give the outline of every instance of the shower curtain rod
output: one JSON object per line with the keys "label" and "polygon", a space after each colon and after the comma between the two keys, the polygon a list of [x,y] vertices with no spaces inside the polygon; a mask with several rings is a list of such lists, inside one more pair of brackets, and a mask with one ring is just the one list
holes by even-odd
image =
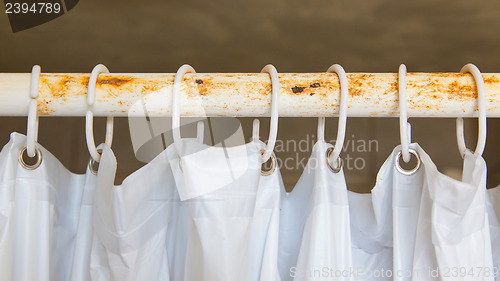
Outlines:
{"label": "shower curtain rod", "polygon": [[[39,89],[37,100],[38,115],[53,116],[84,116],[87,110],[91,109],[95,116],[127,116],[131,117],[146,116],[171,116],[171,90],[175,74],[124,74],[112,73],[99,75],[96,86],[95,103],[90,109],[87,105],[86,95],[89,77],[89,73],[41,73]],[[194,117],[213,116],[253,117],[269,116],[271,109],[271,81],[268,73],[199,73],[185,75],[180,92],[181,115]],[[407,73],[407,81],[408,117],[477,117],[477,89],[472,75],[456,73]],[[340,94],[338,76],[333,73],[280,73],[279,115],[285,117],[329,117],[338,115]],[[348,117],[392,117],[399,116],[398,101],[398,73],[348,73],[349,92]],[[30,99],[29,89],[31,73],[0,73],[0,116],[27,116]],[[500,73],[484,74],[487,113],[487,117],[500,117]]]}

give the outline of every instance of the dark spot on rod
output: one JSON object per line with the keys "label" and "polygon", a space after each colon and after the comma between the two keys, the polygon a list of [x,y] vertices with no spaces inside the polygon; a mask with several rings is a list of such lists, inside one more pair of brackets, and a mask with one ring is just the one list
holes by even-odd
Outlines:
{"label": "dark spot on rod", "polygon": [[315,93],[310,93],[310,97],[311,96],[315,95]]}
{"label": "dark spot on rod", "polygon": [[197,79],[194,81],[198,84],[203,84],[203,80],[199,79]]}
{"label": "dark spot on rod", "polygon": [[97,81],[101,84],[110,84],[112,85],[119,86],[123,84],[131,81],[132,79],[125,80],[116,78],[112,79],[104,80]]}
{"label": "dark spot on rod", "polygon": [[312,84],[309,86],[312,88],[317,88],[321,86],[320,83],[317,82]]}
{"label": "dark spot on rod", "polygon": [[300,87],[296,86],[292,88],[291,87],[292,92],[296,94],[299,93],[303,92],[306,87]]}

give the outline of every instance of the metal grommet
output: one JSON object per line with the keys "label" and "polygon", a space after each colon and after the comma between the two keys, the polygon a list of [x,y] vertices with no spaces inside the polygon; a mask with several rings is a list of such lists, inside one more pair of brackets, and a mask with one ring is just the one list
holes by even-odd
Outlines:
{"label": "metal grommet", "polygon": [[[29,170],[33,170],[39,167],[42,162],[42,154],[39,148],[35,145],[35,151],[36,161],[35,163],[31,165],[27,164],[24,160],[24,156],[25,152],[27,152],[27,145],[24,145],[22,149],[20,150],[18,158],[19,160],[19,162],[23,167],[24,168]],[[28,157],[27,153],[26,155]]]}
{"label": "metal grommet", "polygon": [[400,150],[396,156],[395,159],[395,164],[396,168],[401,174],[409,176],[415,174],[419,169],[421,165],[421,161],[419,156],[417,152],[413,149],[409,148],[409,153],[415,156],[417,160],[417,164],[414,168],[410,170],[406,170],[401,167],[400,164],[400,160],[402,156],[402,151]]}
{"label": "metal grommet", "polygon": [[337,157],[337,164],[334,168],[330,160],[330,157],[334,150],[334,148],[333,147],[329,147],[326,152],[326,161],[327,165],[331,172],[336,173],[340,172],[342,168],[343,164],[343,161],[341,157]]}
{"label": "metal grommet", "polygon": [[[95,175],[97,175],[99,167],[99,162],[94,160],[91,156],[89,162],[88,166],[89,170]],[[100,156],[102,153],[102,149],[97,149],[97,150]]]}
{"label": "metal grommet", "polygon": [[[276,168],[276,159],[273,153],[272,155],[271,153],[270,158],[271,162],[271,166],[269,169],[265,170],[263,167],[265,163],[262,163],[261,174],[263,176],[267,176],[272,175]],[[261,150],[262,157],[265,153],[265,150]]]}

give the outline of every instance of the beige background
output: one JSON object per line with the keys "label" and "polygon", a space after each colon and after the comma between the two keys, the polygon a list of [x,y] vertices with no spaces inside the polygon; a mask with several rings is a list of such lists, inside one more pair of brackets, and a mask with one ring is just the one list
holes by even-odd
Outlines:
{"label": "beige background", "polygon": [[[273,63],[280,72],[317,72],[326,70],[332,63],[341,63],[348,72],[396,72],[400,63],[406,63],[410,72],[447,72],[458,71],[464,63],[473,62],[484,72],[500,72],[500,1],[444,1],[426,0],[422,1],[354,0],[331,1],[323,0],[261,0],[243,1],[239,0],[113,1],[82,0],[71,12],[53,21],[29,30],[12,34],[6,14],[0,14],[0,72],[29,72],[33,64],[41,64],[43,72],[89,72],[96,63],[105,63],[112,72],[175,72],[182,63],[190,63],[200,72],[258,72],[266,63]],[[349,189],[367,193],[374,184],[377,170],[399,141],[398,119],[394,118],[349,118],[346,140],[378,140],[378,151],[364,152],[344,151],[343,157],[361,158],[366,164],[363,170],[345,169]],[[39,142],[60,159],[72,172],[84,172],[89,157],[85,143],[83,118],[48,118],[40,119]],[[423,119],[412,119],[413,137],[430,155],[440,170],[456,177],[460,175],[461,161],[456,144],[454,119]],[[118,158],[119,166],[116,184],[143,164],[135,159],[129,133],[128,119],[120,118],[115,121],[115,138],[113,149]],[[489,119],[487,148],[484,155],[488,165],[488,187],[500,185],[500,119]],[[298,141],[316,133],[316,118],[281,118],[279,125],[279,139],[284,141],[294,139]],[[26,118],[0,117],[0,145],[7,143],[11,131],[25,132]],[[291,189],[300,175],[301,169],[283,169],[282,173],[287,189]],[[469,147],[474,147],[477,134],[476,120],[470,120],[465,124]],[[337,118],[327,120],[327,139],[335,139]],[[295,151],[279,152],[278,157],[308,158],[310,149],[297,155]],[[96,120],[96,139],[102,139],[104,132],[104,119]],[[251,118],[242,118],[243,127],[249,138],[251,130]],[[262,120],[262,139],[267,139],[268,119]]]}

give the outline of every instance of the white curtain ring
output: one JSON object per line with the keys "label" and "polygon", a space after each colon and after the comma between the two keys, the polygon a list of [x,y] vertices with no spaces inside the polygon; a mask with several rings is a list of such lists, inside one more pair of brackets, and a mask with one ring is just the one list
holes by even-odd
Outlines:
{"label": "white curtain ring", "polygon": [[102,73],[110,73],[108,69],[105,65],[101,64],[97,64],[93,69],[90,75],[88,86],[87,102],[89,106],[93,105],[95,101],[95,90],[98,76]]}
{"label": "white curtain ring", "polygon": [[339,78],[340,86],[340,97],[339,116],[338,125],[337,136],[335,144],[333,151],[329,154],[331,164],[335,161],[340,161],[336,159],[339,158],[343,145],[345,137],[347,117],[348,103],[348,82],[346,73],[342,66],[338,64],[335,64],[328,68],[327,72],[330,73],[335,72]]}
{"label": "white curtain ring", "polygon": [[259,119],[254,119],[253,122],[252,139],[252,141],[257,141],[261,138],[259,137],[260,131],[260,123]]}
{"label": "white curtain ring", "polygon": [[40,65],[35,65],[32,69],[30,88],[30,95],[31,99],[29,105],[28,119],[27,126],[27,153],[29,157],[34,157],[36,153],[36,145],[38,134],[38,124],[37,103],[37,99],[39,88],[39,80],[41,69]]}
{"label": "white curtain ring", "polygon": [[271,109],[271,116],[269,137],[267,145],[265,149],[265,153],[263,155],[262,159],[262,163],[267,162],[271,156],[273,152],[277,137],[278,128],[279,108],[279,99],[280,89],[278,73],[276,69],[272,64],[267,64],[261,71],[261,73],[265,72],[270,74],[272,86]]}
{"label": "white curtain ring", "polygon": [[196,137],[198,142],[202,144],[204,141],[204,122],[202,121],[198,121],[197,124],[197,132]]}
{"label": "white curtain ring", "polygon": [[[97,149],[95,142],[93,131],[93,113],[90,109],[95,101],[95,89],[98,76],[101,73],[109,73],[109,71],[103,64],[99,64],[94,67],[91,73],[88,84],[87,99],[89,109],[86,114],[86,140],[88,149],[92,159],[96,162],[100,162],[100,154]],[[110,148],[112,144],[113,134],[113,117],[107,117],[105,142]]]}
{"label": "white curtain ring", "polygon": [[30,96],[32,99],[36,99],[38,95],[39,89],[39,79],[41,71],[41,67],[38,65],[34,65],[32,68],[31,80],[30,87]]}
{"label": "white curtain ring", "polygon": [[406,77],[407,69],[405,65],[401,64],[399,68],[398,77],[398,83],[399,105],[400,115],[399,119],[400,125],[400,138],[402,150],[403,161],[407,163],[410,161],[410,156],[409,147],[410,139],[408,129],[409,126],[407,114],[406,86]]}
{"label": "white curtain ring", "polygon": [[178,153],[180,156],[183,150],[181,135],[180,132],[180,114],[179,95],[183,77],[187,73],[196,73],[193,67],[187,64],[183,64],[178,70],[175,76],[173,85],[172,90],[172,129],[174,144]]}
{"label": "white curtain ring", "polygon": [[[478,108],[479,114],[478,118],[479,128],[478,139],[474,155],[478,156],[483,154],[485,148],[487,132],[486,104],[485,86],[483,77],[479,69],[473,64],[469,63],[462,68],[460,72],[463,73],[471,73],[475,80],[476,85],[478,92]],[[463,118],[459,117],[456,122],[457,136],[458,147],[461,155],[463,158],[467,149],[465,142],[464,135],[464,131]]]}
{"label": "white curtain ring", "polygon": [[27,143],[27,153],[29,157],[34,157],[35,155],[36,144],[37,140],[39,119],[37,113],[37,101],[36,99],[32,99],[30,100],[29,109],[27,127],[27,135],[26,139]]}
{"label": "white curtain ring", "polygon": [[319,117],[318,119],[317,136],[317,141],[324,141],[325,122],[325,117]]}

